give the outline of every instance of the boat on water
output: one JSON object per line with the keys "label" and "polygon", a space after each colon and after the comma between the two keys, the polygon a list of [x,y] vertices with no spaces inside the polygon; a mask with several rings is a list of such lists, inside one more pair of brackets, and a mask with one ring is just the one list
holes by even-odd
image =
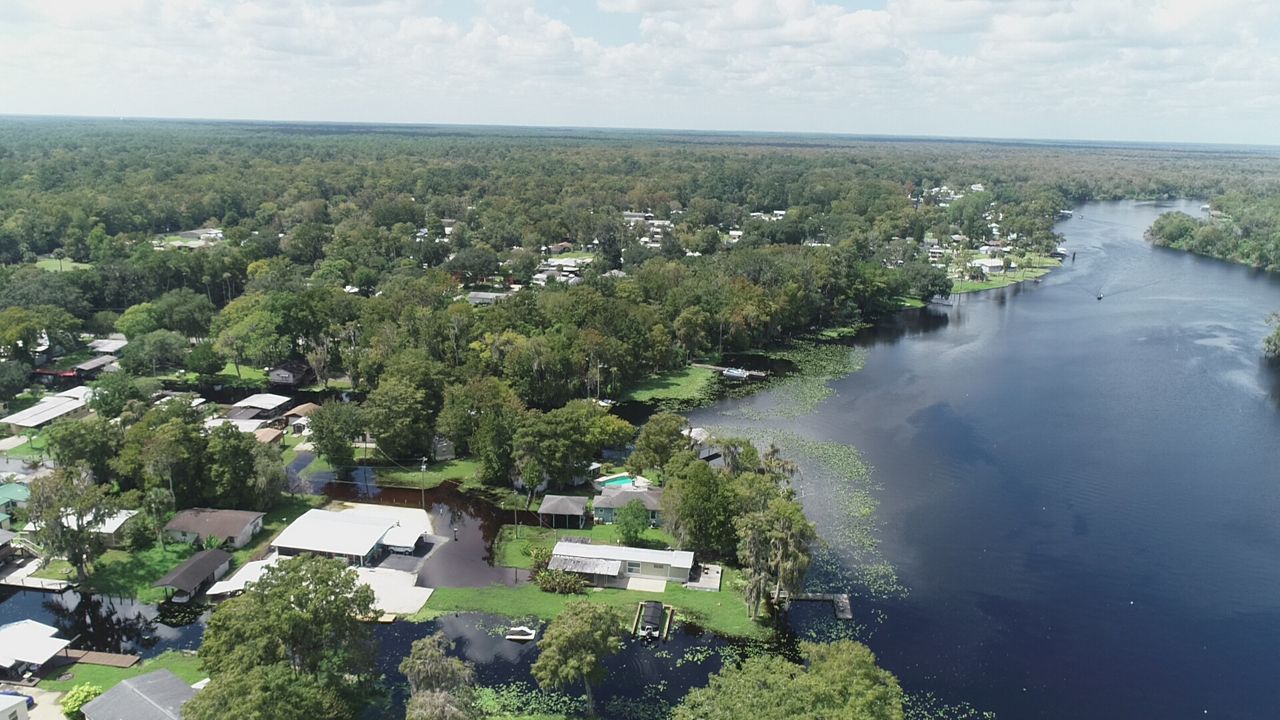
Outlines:
{"label": "boat on water", "polygon": [[505,640],[516,642],[529,642],[536,638],[537,631],[526,626],[515,626],[510,628],[505,636]]}
{"label": "boat on water", "polygon": [[643,639],[661,639],[663,632],[666,613],[666,607],[659,601],[646,601],[641,604],[640,613],[636,634]]}
{"label": "boat on water", "polygon": [[747,370],[740,368],[725,368],[722,372],[722,376],[728,379],[737,380],[745,380],[751,376]]}

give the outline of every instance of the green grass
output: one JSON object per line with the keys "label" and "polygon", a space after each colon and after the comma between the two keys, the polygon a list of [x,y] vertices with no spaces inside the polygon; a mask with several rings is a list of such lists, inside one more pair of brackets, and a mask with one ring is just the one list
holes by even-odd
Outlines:
{"label": "green grass", "polygon": [[285,527],[310,509],[321,507],[327,503],[327,498],[320,496],[299,495],[301,496],[284,496],[267,512],[263,522],[263,527],[246,546],[232,553],[235,567],[239,567],[252,560],[268,547],[271,540],[275,538]]}
{"label": "green grass", "polygon": [[[238,376],[234,362],[227,362],[219,373],[212,377],[212,383],[235,387],[252,388],[258,388],[265,387],[268,383],[266,372],[259,368],[242,364]],[[187,385],[193,387],[200,385],[200,376],[194,373],[174,371],[155,375],[154,379]]]}
{"label": "green grass", "polygon": [[[623,545],[615,526],[599,524],[585,530],[520,527],[505,524],[500,530],[495,549],[495,563],[501,566],[528,569],[532,567],[530,550],[535,547],[552,548],[558,539],[564,537],[588,537],[596,544]],[[661,529],[651,528],[645,532],[637,546],[655,549],[664,549],[675,546],[675,538]]]}
{"label": "green grass", "polygon": [[548,620],[561,613],[568,603],[584,599],[616,608],[629,620],[634,614],[637,603],[648,600],[658,600],[674,606],[681,617],[712,631],[729,636],[762,638],[770,633],[766,627],[748,617],[745,601],[737,590],[737,572],[725,567],[721,592],[710,592],[690,590],[670,582],[665,593],[655,593],[614,589],[591,590],[581,595],[562,595],[542,592],[533,584],[510,586],[497,585],[485,588],[436,588],[423,610],[407,619],[419,621],[429,620],[452,612],[480,612],[506,616],[533,616]]}
{"label": "green grass", "polygon": [[900,306],[904,308],[922,308],[926,306],[926,303],[918,298],[905,296],[900,296],[896,299]]}
{"label": "green grass", "polygon": [[952,294],[959,294],[1001,288],[1016,284],[1023,281],[1040,277],[1047,274],[1053,269],[1061,265],[1060,261],[1046,256],[1032,257],[1028,266],[993,276],[983,281],[956,280],[953,286]]}
{"label": "green grass", "polygon": [[415,468],[387,467],[375,467],[375,474],[380,485],[430,489],[438,486],[447,480],[457,481],[464,486],[475,484],[475,478],[480,466],[479,461],[469,458],[460,458],[427,465],[425,473]]}
{"label": "green grass", "polygon": [[[129,668],[118,668],[77,663],[54,673],[51,677],[41,680],[38,684],[39,689],[57,692],[66,692],[83,683],[88,683],[99,686],[105,691],[110,689],[124,680],[161,669],[168,669],[187,683],[195,683],[209,676],[201,670],[199,658],[194,655],[175,651],[170,651]],[[68,680],[55,679],[67,674],[73,676]]]}
{"label": "green grass", "polygon": [[35,263],[36,267],[48,271],[55,272],[77,270],[90,268],[91,264],[78,262],[65,258],[60,262],[54,258],[41,258]]}
{"label": "green grass", "polygon": [[38,459],[47,455],[47,443],[40,435],[36,435],[33,439],[25,443],[0,454],[7,457],[23,459]]}
{"label": "green grass", "polygon": [[336,378],[329,378],[327,386],[317,381],[299,389],[302,391],[309,392],[319,392],[325,390],[348,390],[353,388],[353,383],[349,377],[344,376]]}
{"label": "green grass", "polygon": [[703,397],[716,375],[713,370],[689,366],[647,379],[634,385],[622,396],[621,400],[644,402],[660,400],[682,400],[686,401],[697,400]]}
{"label": "green grass", "polygon": [[[192,545],[184,543],[168,543],[163,547],[157,546],[135,553],[117,549],[108,550],[91,564],[85,588],[97,593],[119,597],[132,597],[143,603],[153,604],[164,600],[168,591],[163,588],[154,588],[150,586],[196,552]],[[75,571],[65,561],[55,560],[36,572],[34,576],[52,579],[72,579]]]}

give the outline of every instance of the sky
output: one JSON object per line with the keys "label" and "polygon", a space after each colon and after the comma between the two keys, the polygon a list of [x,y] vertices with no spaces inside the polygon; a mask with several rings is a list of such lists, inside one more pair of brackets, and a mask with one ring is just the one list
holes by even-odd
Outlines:
{"label": "sky", "polygon": [[1271,0],[304,0],[3,0],[0,4],[0,114],[15,114],[650,128],[943,136],[1275,144],[1280,123],[1280,2]]}

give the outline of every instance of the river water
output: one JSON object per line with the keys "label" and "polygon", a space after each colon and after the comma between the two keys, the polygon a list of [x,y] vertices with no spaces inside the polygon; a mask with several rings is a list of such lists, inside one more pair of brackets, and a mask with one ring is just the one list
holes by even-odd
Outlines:
{"label": "river water", "polygon": [[[909,591],[904,597],[857,600],[855,612],[884,619],[866,632],[871,647],[908,687],[998,712],[1000,718],[1274,718],[1280,716],[1280,384],[1259,351],[1268,312],[1280,309],[1280,277],[1146,244],[1141,233],[1160,212],[1177,209],[1199,216],[1198,203],[1096,203],[1084,205],[1058,227],[1076,258],[1037,283],[956,298],[955,305],[908,312],[859,341],[868,350],[864,369],[831,384],[837,394],[809,415],[785,421],[791,433],[859,447],[879,486],[882,552]],[[695,424],[733,423],[758,428],[779,420],[743,420],[742,407],[768,407],[769,395],[725,402],[693,414]],[[824,534],[833,531],[822,488],[802,476],[801,490]]]}

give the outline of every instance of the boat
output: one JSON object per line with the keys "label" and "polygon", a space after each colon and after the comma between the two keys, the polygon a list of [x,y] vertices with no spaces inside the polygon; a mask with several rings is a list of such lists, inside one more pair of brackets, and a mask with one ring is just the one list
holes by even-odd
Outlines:
{"label": "boat", "polygon": [[1100,291],[1097,295],[1097,300],[1101,301],[1103,299],[1103,295]]}
{"label": "boat", "polygon": [[722,376],[728,379],[737,380],[747,380],[751,375],[745,369],[739,368],[726,368],[722,370]]}
{"label": "boat", "polygon": [[537,631],[526,626],[515,626],[510,628],[504,639],[515,642],[529,642],[536,638]]}
{"label": "boat", "polygon": [[662,635],[666,609],[662,603],[657,601],[646,601],[641,604],[640,618],[637,630],[637,635],[642,638],[649,639],[659,639]]}

